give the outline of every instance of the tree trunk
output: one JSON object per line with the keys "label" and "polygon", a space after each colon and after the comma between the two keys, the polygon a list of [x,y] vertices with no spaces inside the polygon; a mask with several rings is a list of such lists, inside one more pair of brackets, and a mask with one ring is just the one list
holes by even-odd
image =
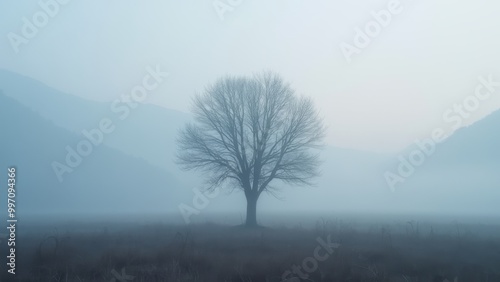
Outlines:
{"label": "tree trunk", "polygon": [[252,195],[253,194],[246,194],[247,206],[246,221],[245,225],[248,227],[253,227],[257,226],[256,213],[257,204],[258,196]]}

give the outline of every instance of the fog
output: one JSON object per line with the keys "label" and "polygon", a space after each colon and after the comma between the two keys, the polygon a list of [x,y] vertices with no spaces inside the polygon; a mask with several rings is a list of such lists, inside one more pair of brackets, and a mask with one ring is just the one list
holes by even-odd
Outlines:
{"label": "fog", "polygon": [[[455,232],[459,224],[481,236],[497,234],[500,215],[500,176],[500,72],[500,40],[495,35],[500,19],[497,15],[500,4],[491,0],[475,2],[433,1],[226,1],[81,1],[8,1],[0,4],[0,111],[0,162],[3,169],[16,168],[16,212],[19,220],[38,233],[56,228],[77,232],[82,225],[87,231],[116,226],[132,226],[137,223],[194,226],[201,224],[232,225],[244,224],[247,208],[246,193],[236,184],[228,182],[211,192],[206,190],[210,174],[184,169],[179,163],[179,136],[188,123],[199,122],[194,114],[193,97],[207,92],[218,80],[230,77],[251,78],[266,71],[278,74],[297,95],[311,100],[326,129],[323,148],[311,150],[319,154],[319,176],[312,179],[315,185],[295,185],[275,179],[272,193],[263,192],[257,203],[257,222],[264,226],[315,228],[321,222],[350,225],[370,232],[385,224],[399,226],[401,233],[408,232],[407,222],[419,222],[422,232]],[[1,201],[2,220],[7,220],[7,202]],[[0,173],[0,183],[8,183],[9,174]]]}

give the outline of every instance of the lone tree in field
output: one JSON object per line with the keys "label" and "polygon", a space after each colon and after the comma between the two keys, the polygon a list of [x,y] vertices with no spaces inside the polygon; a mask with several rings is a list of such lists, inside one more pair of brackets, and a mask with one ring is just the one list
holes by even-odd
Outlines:
{"label": "lone tree in field", "polygon": [[244,77],[226,77],[207,87],[204,93],[194,97],[193,102],[194,123],[187,124],[180,134],[178,141],[179,147],[178,160],[184,169],[195,169],[206,173],[210,191],[223,184],[230,184],[232,188],[243,189],[247,202],[246,226],[257,226],[256,212],[257,202],[262,192],[274,193],[276,188],[271,185],[274,179],[288,184],[311,185],[312,178],[317,176],[319,164],[318,154],[314,154],[311,150],[320,148],[324,135],[324,126],[311,100],[307,98],[297,96],[278,74],[267,72],[250,78]]}

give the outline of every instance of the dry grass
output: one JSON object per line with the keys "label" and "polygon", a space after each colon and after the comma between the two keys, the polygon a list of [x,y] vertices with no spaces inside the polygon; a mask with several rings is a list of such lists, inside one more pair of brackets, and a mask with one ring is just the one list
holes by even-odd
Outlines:
{"label": "dry grass", "polygon": [[[317,270],[309,275],[308,281],[436,281],[440,282],[458,277],[458,281],[470,282],[477,281],[500,281],[500,238],[481,239],[473,236],[458,236],[454,234],[421,234],[413,228],[401,233],[393,233],[390,226],[384,226],[375,232],[360,231],[346,225],[320,221],[314,229],[296,228],[268,228],[248,229],[240,227],[219,226],[210,224],[191,226],[147,225],[112,231],[87,232],[26,236],[19,240],[18,255],[18,273],[15,281],[112,281],[114,268],[119,274],[123,268],[127,274],[134,276],[133,282],[146,281],[183,281],[202,282],[246,281],[250,282],[281,281],[282,273],[293,265],[300,265],[305,258],[312,256],[317,243],[316,238],[330,235],[333,241],[342,244],[327,260],[320,262]],[[11,276],[2,273],[2,281],[12,281]]]}

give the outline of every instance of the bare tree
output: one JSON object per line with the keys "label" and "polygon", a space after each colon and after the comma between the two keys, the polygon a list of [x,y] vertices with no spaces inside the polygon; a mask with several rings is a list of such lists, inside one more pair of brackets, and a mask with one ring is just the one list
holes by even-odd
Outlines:
{"label": "bare tree", "polygon": [[243,77],[226,77],[207,87],[204,93],[195,96],[193,100],[193,111],[196,122],[188,124],[180,131],[179,142],[178,161],[184,169],[195,169],[206,173],[209,186],[208,191],[224,184],[230,184],[229,187],[243,190],[247,201],[246,226],[257,226],[256,212],[257,202],[261,193],[265,191],[274,195],[276,188],[271,185],[272,180],[279,180],[288,184],[311,185],[313,177],[317,176],[319,164],[318,153],[314,154],[310,149],[317,149],[321,147],[325,131],[322,121],[309,98],[297,97],[292,89],[278,74],[267,72],[249,78]]}

